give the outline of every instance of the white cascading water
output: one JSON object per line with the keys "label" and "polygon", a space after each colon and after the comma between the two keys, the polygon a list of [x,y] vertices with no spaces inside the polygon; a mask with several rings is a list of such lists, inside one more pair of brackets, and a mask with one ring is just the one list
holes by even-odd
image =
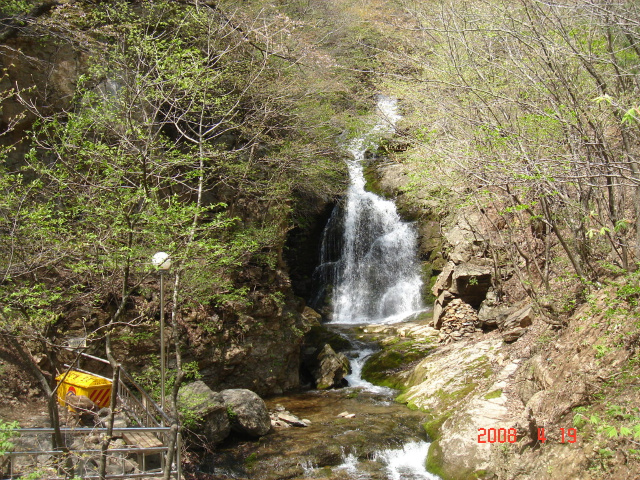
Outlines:
{"label": "white cascading water", "polygon": [[350,362],[350,372],[345,378],[347,381],[349,387],[356,388],[379,395],[385,395],[391,397],[398,393],[389,387],[377,386],[362,378],[362,370],[367,358],[376,352],[368,347],[351,352],[346,352]]}
{"label": "white cascading water", "polygon": [[[349,147],[352,158],[348,162],[350,185],[344,207],[339,206],[335,208],[323,234],[320,264],[314,275],[318,291],[311,305],[320,307],[328,296],[332,297],[333,311],[332,324],[390,323],[402,320],[422,310],[421,292],[422,284],[417,256],[417,234],[412,224],[402,221],[393,202],[366,191],[363,164],[367,150],[376,148],[376,142],[382,134],[393,132],[397,121],[401,118],[397,111],[397,102],[393,99],[380,95],[377,104],[381,119],[368,134],[352,142]],[[392,448],[378,451],[370,461],[379,464],[388,480],[438,480],[437,476],[426,471],[425,462],[430,443],[423,441],[412,441],[399,448]],[[366,360],[374,351],[356,341],[356,350],[349,353],[352,371],[346,378],[350,386],[391,399],[395,392],[390,388],[375,386],[361,377],[362,368]],[[363,480],[373,478],[355,455],[343,453],[343,463],[336,468],[353,480]]]}
{"label": "white cascading water", "polygon": [[[440,480],[439,476],[429,473],[424,466],[430,444],[423,441],[407,442],[405,445],[399,448],[390,448],[376,452],[370,462],[378,463],[382,465],[386,476],[388,480]],[[367,480],[380,477],[371,475],[370,471],[372,467],[366,468],[362,468],[362,464],[354,454],[345,454],[343,451],[343,463],[334,468],[336,470],[343,471],[350,480]]]}
{"label": "white cascading water", "polygon": [[[366,150],[377,148],[376,143],[383,134],[393,133],[396,123],[400,118],[395,100],[381,95],[378,99],[379,122],[367,134],[351,143],[348,148],[352,158],[348,162],[350,185],[344,205],[335,208],[323,233],[320,264],[314,273],[316,292],[310,304],[319,309],[330,296],[333,307],[332,324],[390,323],[402,320],[422,310],[420,269],[416,253],[418,238],[413,224],[401,220],[394,203],[365,190],[364,163]],[[430,443],[423,441],[412,441],[399,448],[391,448],[377,451],[366,466],[352,453],[343,453],[343,463],[335,468],[351,480],[361,480],[384,477],[390,480],[436,480],[440,478],[424,469]],[[374,351],[351,338],[357,349],[347,353],[351,362],[351,372],[346,378],[350,386],[392,400],[395,391],[389,388],[376,386],[361,378],[362,368],[366,360]],[[313,478],[312,466],[305,469],[305,474]],[[371,473],[371,469],[378,470],[377,475]]]}
{"label": "white cascading water", "polygon": [[379,452],[374,456],[374,460],[382,461],[385,465],[389,480],[440,480],[440,477],[428,472],[425,467],[425,462],[430,444],[423,441],[417,441],[405,444],[402,448],[394,449],[389,449]]}
{"label": "white cascading water", "polygon": [[[422,309],[421,294],[422,283],[417,258],[417,234],[413,225],[401,219],[394,203],[366,190],[363,163],[366,151],[376,147],[376,142],[382,134],[393,132],[397,121],[401,118],[397,111],[397,102],[393,99],[381,95],[377,103],[380,119],[370,132],[352,142],[348,148],[352,157],[348,162],[350,183],[342,216],[342,238],[336,241],[329,230],[335,227],[335,210],[324,234],[319,271],[325,282],[335,282],[332,294],[333,310],[332,323],[349,324],[372,323],[389,323],[401,320]],[[339,241],[341,249],[339,259],[331,261],[332,250]]]}

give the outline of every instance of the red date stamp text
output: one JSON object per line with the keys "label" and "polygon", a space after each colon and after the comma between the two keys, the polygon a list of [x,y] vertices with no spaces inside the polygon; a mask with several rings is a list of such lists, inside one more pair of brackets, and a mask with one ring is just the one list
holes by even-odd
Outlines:
{"label": "red date stamp text", "polygon": [[[517,440],[517,430],[514,428],[504,429],[506,428],[491,428],[487,429],[483,428],[478,428],[478,443],[515,443]],[[560,428],[561,443],[575,443],[577,440],[577,428]],[[539,427],[537,433],[538,440],[544,444],[547,440],[544,427]]]}

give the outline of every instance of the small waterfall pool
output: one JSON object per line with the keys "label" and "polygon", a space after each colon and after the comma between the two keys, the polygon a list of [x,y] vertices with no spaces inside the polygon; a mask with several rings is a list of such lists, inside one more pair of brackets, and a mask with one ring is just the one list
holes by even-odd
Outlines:
{"label": "small waterfall pool", "polygon": [[[392,447],[374,451],[372,458],[363,460],[358,458],[355,454],[344,455],[344,462],[334,469],[343,472],[351,479],[370,479],[385,478],[389,480],[437,480],[439,477],[427,471],[425,466],[430,444],[427,440],[411,440],[398,447]],[[351,366],[351,372],[346,378],[349,384],[349,389],[354,389],[374,395],[378,402],[385,402],[385,397],[391,405],[397,391],[387,387],[377,386],[362,378],[362,369],[368,358],[377,350],[372,346],[354,339],[350,337],[351,342],[356,348],[347,353]],[[372,476],[371,463],[377,464],[377,468],[372,469],[383,477]],[[313,473],[310,469],[307,474]]]}
{"label": "small waterfall pool", "polygon": [[[364,170],[365,157],[368,150],[376,150],[381,137],[394,133],[396,123],[401,117],[395,100],[384,96],[378,96],[377,103],[378,118],[371,130],[350,143],[347,148],[352,157],[347,161],[350,183],[344,204],[335,208],[323,236],[320,264],[316,271],[316,282],[319,287],[315,300],[317,304],[329,300],[332,312],[332,322],[336,327],[372,323],[395,323],[423,310],[421,297],[422,283],[417,255],[417,235],[414,225],[401,219],[393,202],[366,190]],[[405,439],[400,444],[377,449],[364,458],[356,453],[342,452],[343,462],[334,469],[351,479],[385,478],[390,480],[403,479],[438,479],[426,471],[425,466],[429,445],[424,439]],[[351,389],[368,394],[376,402],[392,405],[396,392],[390,388],[375,386],[361,377],[362,369],[368,357],[374,353],[374,347],[355,341],[352,334],[350,340],[357,347],[346,355],[350,358],[352,372],[346,378]],[[307,469],[305,474],[310,475],[318,469]]]}
{"label": "small waterfall pool", "polygon": [[426,420],[425,415],[393,402],[397,392],[389,388],[376,386],[361,378],[362,369],[367,357],[375,352],[375,346],[356,340],[357,325],[400,322],[423,310],[421,298],[422,283],[417,255],[417,235],[414,225],[401,219],[393,202],[365,190],[364,161],[367,150],[375,150],[382,135],[390,135],[400,117],[395,100],[378,96],[378,120],[369,132],[347,145],[352,158],[348,162],[350,185],[344,204],[335,208],[323,234],[320,263],[313,275],[317,290],[310,306],[326,311],[331,306],[331,328],[348,338],[354,347],[348,354],[352,370],[347,379],[349,387],[337,390],[307,392],[267,400],[270,410],[285,409],[311,424],[305,428],[281,428],[255,442],[238,439],[215,452],[212,462],[214,473],[222,478],[248,478],[262,480],[297,479],[374,480],[436,480],[440,478],[426,471],[425,465],[430,444],[426,440],[422,425]]}
{"label": "small waterfall pool", "polygon": [[[367,191],[364,170],[365,157],[368,150],[376,150],[382,135],[394,133],[396,123],[400,118],[396,100],[380,95],[377,100],[378,119],[370,131],[350,143],[347,148],[352,157],[347,161],[350,181],[345,203],[336,207],[324,232],[319,266],[316,271],[316,281],[320,288],[315,303],[327,301],[327,287],[330,286],[331,322],[337,326],[377,323],[395,323],[423,310],[421,296],[422,282],[417,254],[418,237],[414,225],[401,219],[394,202]],[[385,478],[390,480],[403,479],[434,479],[439,478],[426,472],[425,465],[430,443],[415,439],[397,446],[376,450],[365,460],[353,453],[343,454],[343,463],[337,467],[352,479]],[[350,387],[385,400],[390,405],[396,392],[390,388],[375,386],[361,377],[365,360],[376,351],[371,347],[350,338],[356,349],[348,353],[352,371],[346,378]],[[372,477],[373,464],[378,465],[378,476]]]}

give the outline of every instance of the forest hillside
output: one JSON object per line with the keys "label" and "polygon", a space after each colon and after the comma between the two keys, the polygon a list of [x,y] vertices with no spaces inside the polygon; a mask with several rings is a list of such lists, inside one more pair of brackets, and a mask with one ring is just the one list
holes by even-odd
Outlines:
{"label": "forest hillside", "polygon": [[[396,201],[403,218],[417,227],[424,303],[433,306],[434,343],[457,359],[460,344],[488,352],[491,373],[432,399],[419,386],[426,365],[380,366],[373,376],[402,390],[400,400],[429,414],[429,469],[446,478],[558,478],[632,478],[640,474],[640,404],[638,400],[640,317],[640,5],[633,1],[445,0],[306,0],[282,1],[4,0],[0,5],[0,190],[0,397],[9,410],[26,399],[46,399],[51,422],[57,423],[55,378],[74,357],[72,346],[126,367],[157,398],[159,394],[158,327],[161,315],[159,277],[165,281],[170,410],[175,413],[180,385],[198,379],[215,389],[244,388],[266,397],[304,388],[302,354],[319,315],[309,310],[323,229],[348,188],[344,143],[366,130],[378,94],[397,99],[402,119],[366,158],[367,188]],[[518,429],[518,445],[479,451],[455,447],[455,432],[469,430],[466,446],[476,444],[477,423],[464,423],[462,415],[487,394],[501,390],[516,402],[504,424]],[[540,445],[536,436],[542,426],[579,429],[579,445]],[[171,270],[161,275],[150,259],[161,250],[171,257]],[[509,385],[488,389],[512,362]],[[459,328],[462,320],[473,325],[466,337]]]}

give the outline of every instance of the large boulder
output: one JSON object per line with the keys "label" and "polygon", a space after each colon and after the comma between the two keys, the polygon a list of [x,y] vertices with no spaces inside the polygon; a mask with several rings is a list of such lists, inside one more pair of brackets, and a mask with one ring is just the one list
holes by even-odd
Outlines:
{"label": "large boulder", "polygon": [[180,388],[178,395],[178,407],[183,424],[196,435],[203,435],[210,444],[220,443],[229,435],[231,428],[224,399],[222,395],[213,391],[203,381],[197,381],[185,385]]}
{"label": "large boulder", "polygon": [[438,296],[434,304],[433,315],[433,325],[436,329],[440,329],[442,325],[443,315],[444,317],[445,310],[448,305],[455,297],[447,290],[443,290]]}
{"label": "large boulder", "polygon": [[442,271],[437,278],[432,288],[433,295],[437,297],[441,295],[443,291],[447,291],[451,288],[452,284],[453,271],[455,270],[455,264],[450,261],[445,266]]}
{"label": "large boulder", "polygon": [[478,318],[484,329],[488,330],[492,330],[502,325],[508,316],[518,308],[513,306],[514,305],[501,304],[493,291],[489,291],[485,299],[480,306],[478,313]]}
{"label": "large boulder", "polygon": [[531,304],[527,304],[508,315],[500,327],[502,331],[503,340],[508,343],[514,342],[524,334],[529,326],[533,324],[533,308]]}
{"label": "large boulder", "polygon": [[271,428],[271,420],[265,403],[255,392],[245,389],[228,389],[220,392],[225,404],[225,407],[231,423],[231,429],[235,432],[253,437],[259,437],[267,434]]}
{"label": "large boulder", "polygon": [[[342,386],[344,374],[343,362],[347,361],[347,374],[348,372],[348,360],[337,352],[345,351],[352,348],[351,342],[343,336],[330,330],[318,321],[310,325],[309,330],[305,336],[302,349],[301,374],[302,383],[310,387],[314,387],[318,385],[327,385],[321,388],[330,388],[334,386]],[[334,379],[336,370],[343,372],[342,376],[338,375],[338,379]],[[331,360],[337,355],[340,360],[335,362]],[[305,312],[309,311],[315,313],[312,309],[306,308]],[[332,368],[334,373],[332,378],[330,372]],[[327,345],[332,350],[325,350]]]}
{"label": "large boulder", "polygon": [[327,343],[317,356],[317,367],[315,371],[315,381],[317,389],[324,389],[344,387],[347,383],[344,377],[349,373],[350,365],[348,358],[342,353],[336,353],[330,345]]}

